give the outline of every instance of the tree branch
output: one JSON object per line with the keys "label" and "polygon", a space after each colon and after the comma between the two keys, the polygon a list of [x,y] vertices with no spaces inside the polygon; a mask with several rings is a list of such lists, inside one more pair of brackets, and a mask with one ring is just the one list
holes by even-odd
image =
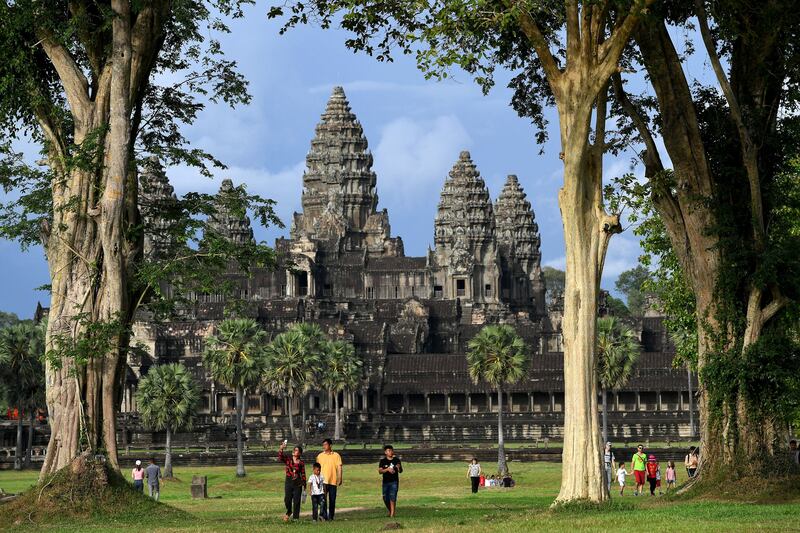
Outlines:
{"label": "tree branch", "polygon": [[653,176],[657,173],[664,170],[662,161],[653,137],[644,119],[639,111],[631,101],[624,89],[621,76],[618,72],[612,75],[611,79],[615,94],[617,100],[631,120],[636,128],[645,146],[645,154],[643,159],[648,177]]}
{"label": "tree branch", "polygon": [[633,30],[640,20],[640,15],[644,13],[649,5],[651,5],[656,0],[638,0],[636,4],[626,16],[624,20],[613,32],[607,40],[600,44],[598,51],[598,57],[600,77],[604,80],[608,78],[618,67],[618,62],[622,52],[628,41]]}
{"label": "tree branch", "polygon": [[92,103],[89,96],[89,84],[84,74],[74,59],[64,47],[59,43],[45,29],[38,32],[44,50],[57,72],[66,93],[67,99],[73,114],[78,121],[84,122],[88,117]]}
{"label": "tree branch", "polygon": [[520,1],[516,0],[513,5],[519,9],[519,23],[521,28],[528,39],[533,46],[542,65],[554,95],[558,95],[562,73],[551,51],[548,43],[535,21],[529,12],[522,6]]}

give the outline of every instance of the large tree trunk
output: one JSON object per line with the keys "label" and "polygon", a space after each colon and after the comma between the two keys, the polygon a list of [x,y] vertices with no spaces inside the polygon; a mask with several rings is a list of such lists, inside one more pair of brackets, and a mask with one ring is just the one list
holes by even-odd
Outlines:
{"label": "large tree trunk", "polygon": [[607,397],[608,391],[604,387],[602,390],[602,442],[608,442],[608,437],[607,420],[608,416],[607,403]]}
{"label": "large tree trunk", "polygon": [[246,473],[245,470],[243,454],[243,406],[244,396],[242,387],[236,387],[236,438],[237,456],[236,477],[245,477]]}
{"label": "large tree trunk", "polygon": [[163,476],[164,478],[173,479],[172,460],[172,432],[169,426],[167,426],[166,431],[165,454],[164,472]]}
{"label": "large tree trunk", "polygon": [[17,407],[17,412],[16,444],[14,463],[14,470],[21,470],[23,466],[23,422],[22,418],[23,414],[21,407]]}
{"label": "large tree trunk", "polygon": [[498,403],[498,470],[502,477],[507,473],[507,469],[506,456],[504,444],[503,415],[503,395],[502,388],[499,384],[497,389]]}
{"label": "large tree trunk", "polygon": [[338,392],[334,391],[335,418],[334,440],[338,441],[341,437],[340,415],[339,410],[339,405]]}
{"label": "large tree trunk", "polygon": [[564,184],[559,194],[566,249],[566,270],[563,325],[565,406],[564,411],[564,439],[561,489],[556,502],[586,500],[600,502],[609,498],[602,457],[601,437],[598,416],[598,387],[596,375],[596,329],[600,280],[607,248],[611,235],[619,230],[619,218],[605,214],[602,198],[602,161],[605,111],[605,93],[597,101],[598,128],[596,132],[597,146],[588,144],[593,98],[576,90],[559,101],[559,109],[564,165]]}
{"label": "large tree trunk", "polygon": [[[130,166],[130,98],[131,42],[130,3],[124,0],[114,0],[112,62],[103,70],[93,101],[76,89],[80,84],[74,73],[69,78],[70,66],[65,51],[52,41],[45,39],[43,45],[64,80],[75,121],[75,144],[80,145],[88,138],[97,137],[107,126],[107,133],[98,140],[105,152],[100,169],[75,168],[62,174],[64,179],[53,183],[54,219],[45,241],[51,280],[51,305],[48,322],[47,347],[56,351],[85,335],[87,323],[103,323],[120,326],[109,336],[107,352],[86,354],[88,361],[83,365],[67,357],[59,367],[46,363],[46,395],[51,427],[51,436],[40,480],[67,465],[84,449],[96,453],[105,453],[112,468],[118,468],[116,437],[116,416],[119,384],[121,377],[122,346],[126,340],[121,328],[130,320],[127,298],[126,261],[130,251],[124,237],[124,208],[130,191],[126,191]],[[53,149],[50,154],[50,165],[57,172],[64,167]],[[77,205],[67,208],[67,203],[77,201]],[[102,191],[102,197],[97,198],[97,190]]]}

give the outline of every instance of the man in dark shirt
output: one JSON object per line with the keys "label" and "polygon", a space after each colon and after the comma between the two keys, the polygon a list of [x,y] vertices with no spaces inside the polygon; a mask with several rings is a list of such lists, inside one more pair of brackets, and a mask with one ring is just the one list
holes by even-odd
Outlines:
{"label": "man in dark shirt", "polygon": [[385,445],[384,448],[385,457],[380,460],[378,471],[383,476],[382,491],[384,502],[390,517],[395,517],[397,495],[399,486],[399,474],[403,472],[403,468],[400,459],[395,456],[392,445]]}

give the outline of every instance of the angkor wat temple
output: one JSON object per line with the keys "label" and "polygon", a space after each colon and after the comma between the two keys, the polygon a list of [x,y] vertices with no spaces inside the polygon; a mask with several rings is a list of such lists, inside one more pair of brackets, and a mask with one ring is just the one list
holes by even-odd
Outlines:
{"label": "angkor wat temple", "polygon": [[[363,380],[358,390],[342,395],[346,438],[353,440],[476,441],[495,439],[497,398],[485,383],[472,383],[466,370],[466,343],[487,323],[513,324],[526,343],[532,355],[528,377],[506,389],[506,438],[510,440],[560,438],[563,419],[563,357],[560,338],[562,303],[558,294],[551,294],[547,304],[541,267],[540,238],[532,207],[516,176],[510,175],[494,203],[468,151],[460,153],[444,182],[433,227],[434,247],[421,257],[406,257],[402,238],[391,235],[388,211],[378,209],[375,172],[366,137],[341,88],[334,90],[313,137],[303,178],[302,213],[294,213],[289,238],[278,238],[275,247],[280,256],[290,260],[278,268],[238,276],[242,295],[250,304],[252,314],[272,336],[298,321],[315,321],[332,337],[350,340],[365,360]],[[160,437],[144,431],[136,424],[134,393],[138,379],[154,363],[181,361],[194,370],[203,387],[201,419],[190,439],[195,442],[231,440],[235,395],[210,379],[200,362],[205,338],[223,316],[224,303],[219,295],[203,294],[184,310],[184,318],[160,324],[143,319],[134,324],[135,341],[145,345],[150,356],[130,356],[123,406],[128,421],[123,439],[128,442],[158,441]],[[674,349],[668,341],[661,317],[653,316],[636,321],[643,351],[635,374],[625,389],[610,393],[610,432],[616,438],[687,438],[690,434],[687,371],[672,368]],[[332,396],[321,389],[290,406],[283,398],[252,390],[247,399],[246,433],[251,441],[277,440],[288,433],[287,409],[332,428]],[[227,237],[238,242],[254,238],[249,219],[221,215],[214,222]],[[154,164],[142,176],[152,196],[174,194],[162,169]],[[150,235],[146,242],[151,252],[159,247],[159,235]],[[226,180],[218,193],[223,196],[232,184]]]}

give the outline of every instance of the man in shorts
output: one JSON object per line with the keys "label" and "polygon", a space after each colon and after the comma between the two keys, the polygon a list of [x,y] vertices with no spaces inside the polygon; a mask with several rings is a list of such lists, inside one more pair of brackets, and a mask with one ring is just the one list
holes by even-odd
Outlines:
{"label": "man in shorts", "polygon": [[635,496],[641,495],[643,491],[646,480],[646,471],[647,457],[644,451],[643,445],[638,445],[637,451],[633,456],[631,460],[632,469],[634,474],[636,486],[634,493]]}
{"label": "man in shorts", "polygon": [[382,492],[383,500],[388,512],[389,517],[395,517],[397,497],[399,486],[399,474],[403,472],[402,463],[399,458],[394,455],[393,445],[384,445],[384,451],[385,457],[380,460],[378,468],[378,472],[382,475]]}

